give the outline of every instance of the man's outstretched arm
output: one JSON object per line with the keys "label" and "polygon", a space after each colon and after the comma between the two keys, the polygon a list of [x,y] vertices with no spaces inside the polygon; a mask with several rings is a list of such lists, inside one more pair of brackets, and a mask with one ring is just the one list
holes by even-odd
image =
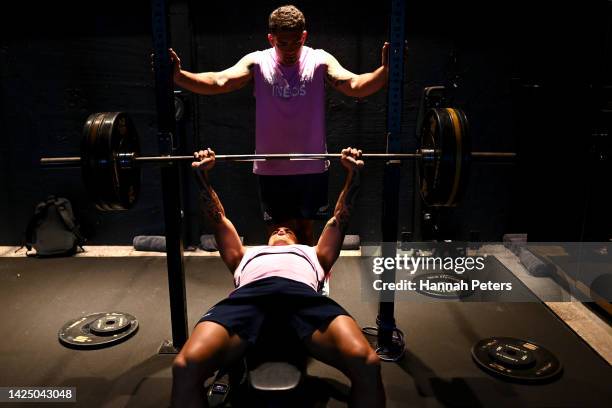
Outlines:
{"label": "man's outstretched arm", "polygon": [[316,247],[316,251],[318,259],[325,272],[328,273],[339,255],[341,250],[348,223],[354,209],[354,206],[360,184],[361,170],[364,164],[360,159],[361,155],[361,150],[354,149],[350,147],[342,150],[342,155],[341,162],[347,171],[344,186],[338,198],[334,211],[334,215],[327,223],[320,237]]}
{"label": "man's outstretched arm", "polygon": [[338,91],[348,96],[361,98],[371,95],[386,86],[388,75],[388,57],[389,43],[384,43],[382,50],[382,61],[381,66],[372,72],[361,74],[355,74],[347,70],[330,54],[326,53],[327,72],[326,77],[327,82]]}
{"label": "man's outstretched arm", "polygon": [[226,93],[242,88],[252,79],[253,55],[249,54],[240,59],[234,66],[219,72],[213,72],[193,73],[182,69],[179,56],[170,48],[170,56],[173,63],[173,71],[174,83],[179,86],[192,92],[207,95]]}
{"label": "man's outstretched arm", "polygon": [[194,153],[195,160],[192,164],[200,189],[200,208],[201,212],[208,224],[213,230],[220,254],[224,262],[232,273],[237,268],[244,254],[245,250],[240,240],[238,233],[230,220],[226,218],[224,209],[216,193],[209,182],[208,175],[208,171],[214,166],[215,156],[212,150],[208,149]]}

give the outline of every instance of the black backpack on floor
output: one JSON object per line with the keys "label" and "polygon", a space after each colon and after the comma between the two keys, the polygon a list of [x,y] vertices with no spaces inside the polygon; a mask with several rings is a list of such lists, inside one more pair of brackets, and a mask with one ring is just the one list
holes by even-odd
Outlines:
{"label": "black backpack on floor", "polygon": [[42,257],[49,256],[67,256],[75,254],[79,247],[83,250],[82,246],[86,241],[80,233],[79,228],[73,213],[71,204],[68,199],[59,197],[50,196],[44,201],[39,203],[36,207],[34,213],[29,222],[26,231],[26,246],[29,252],[33,247],[36,251],[36,256]]}

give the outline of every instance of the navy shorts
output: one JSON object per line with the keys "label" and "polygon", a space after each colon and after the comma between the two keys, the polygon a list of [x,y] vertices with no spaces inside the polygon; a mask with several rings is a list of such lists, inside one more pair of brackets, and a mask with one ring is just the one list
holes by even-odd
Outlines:
{"label": "navy shorts", "polygon": [[351,316],[347,311],[331,299],[318,293],[306,284],[288,279],[277,277],[270,277],[253,282],[237,289],[226,298],[208,310],[198,322],[211,321],[222,325],[232,334],[237,334],[252,345],[256,343],[263,325],[269,326],[271,321],[274,326],[283,325],[292,328],[301,340],[308,338],[318,329],[323,328],[339,315]]}
{"label": "navy shorts", "polygon": [[321,220],[329,217],[328,189],[329,173],[326,171],[322,173],[295,175],[270,176],[264,175],[258,176],[260,202],[264,221],[271,224],[284,222],[293,219],[302,219]]}

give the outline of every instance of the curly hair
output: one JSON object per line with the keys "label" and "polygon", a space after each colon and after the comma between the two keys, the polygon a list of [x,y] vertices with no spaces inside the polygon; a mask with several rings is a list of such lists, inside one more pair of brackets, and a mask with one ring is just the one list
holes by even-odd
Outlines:
{"label": "curly hair", "polygon": [[293,5],[285,5],[273,10],[269,17],[269,29],[270,33],[274,33],[292,31],[303,31],[305,28],[305,18],[302,12]]}

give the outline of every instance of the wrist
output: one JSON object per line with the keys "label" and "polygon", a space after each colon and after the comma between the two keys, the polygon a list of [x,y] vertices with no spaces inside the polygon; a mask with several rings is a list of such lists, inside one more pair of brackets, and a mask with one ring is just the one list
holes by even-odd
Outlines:
{"label": "wrist", "polygon": [[388,65],[383,65],[378,69],[381,71],[381,75],[382,74],[384,79],[387,79],[389,71],[389,69]]}
{"label": "wrist", "polygon": [[195,168],[194,171],[195,177],[197,182],[201,192],[202,191],[208,190],[209,186],[208,171],[206,170],[199,169]]}
{"label": "wrist", "polygon": [[180,69],[174,73],[173,78],[175,84],[181,86],[183,86],[184,81],[186,77],[185,72],[182,70]]}
{"label": "wrist", "polygon": [[359,168],[357,167],[349,167],[351,168],[346,168],[346,180],[349,184],[353,182],[356,177],[358,176]]}

